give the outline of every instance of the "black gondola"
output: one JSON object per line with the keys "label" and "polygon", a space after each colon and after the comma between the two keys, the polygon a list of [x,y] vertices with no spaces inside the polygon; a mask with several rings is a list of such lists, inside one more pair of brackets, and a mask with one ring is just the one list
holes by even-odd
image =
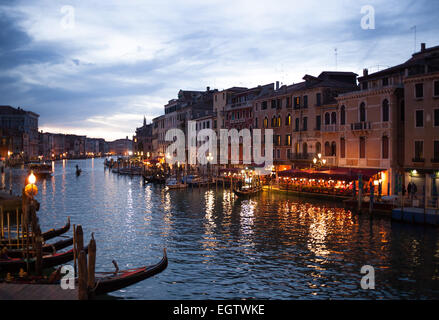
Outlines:
{"label": "black gondola", "polygon": [[[52,267],[69,262],[73,259],[73,249],[69,249],[71,250],[65,252],[52,254],[53,255],[46,255],[42,257],[42,267],[43,269]],[[27,265],[27,261],[25,259],[17,258],[13,258],[5,260],[0,260],[0,272],[18,272],[22,269],[26,270]],[[35,258],[29,259],[29,267],[34,270],[35,264]],[[88,250],[88,245],[83,249],[87,254]]]}
{"label": "black gondola", "polygon": [[[56,253],[56,251],[60,250],[72,245],[73,243],[73,238],[66,238],[68,239],[61,240],[51,244],[45,244],[42,246],[42,250],[43,254],[47,254]],[[12,258],[19,258],[23,257],[26,253],[26,249],[10,249],[7,251],[7,255]]]}
{"label": "black gondola", "polygon": [[[61,235],[67,232],[70,228],[70,217],[68,217],[68,221],[67,221],[66,225],[58,229],[51,229],[41,234],[44,241],[46,241],[52,239]],[[18,239],[1,239],[0,242],[0,246],[4,246],[9,247],[10,245],[9,246],[10,243],[15,246],[14,243],[16,243]],[[23,237],[18,240],[23,241]]]}
{"label": "black gondola", "polygon": [[262,187],[258,186],[259,187],[253,187],[245,189],[233,189],[234,192],[237,196],[246,197],[252,196],[258,194],[261,190],[262,192]]}
{"label": "black gondola", "polygon": [[149,266],[145,266],[133,269],[119,271],[112,273],[104,273],[108,276],[99,276],[99,273],[96,273],[96,287],[94,291],[95,295],[99,295],[111,292],[116,291],[129,286],[153,276],[165,270],[168,264],[166,249],[164,249],[163,257],[160,262],[154,265]]}

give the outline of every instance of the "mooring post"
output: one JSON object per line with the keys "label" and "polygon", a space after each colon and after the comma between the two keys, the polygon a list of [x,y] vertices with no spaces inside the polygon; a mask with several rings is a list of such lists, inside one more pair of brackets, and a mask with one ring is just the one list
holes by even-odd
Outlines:
{"label": "mooring post", "polygon": [[78,260],[78,268],[79,272],[78,277],[78,286],[79,284],[78,293],[78,299],[81,300],[87,300],[88,298],[87,281],[87,261],[85,252],[82,249],[79,253]]}
{"label": "mooring post", "polygon": [[94,234],[92,232],[90,243],[89,241],[88,254],[88,289],[89,297],[93,297],[94,295],[95,279],[95,272],[96,252],[96,243],[94,238]]}

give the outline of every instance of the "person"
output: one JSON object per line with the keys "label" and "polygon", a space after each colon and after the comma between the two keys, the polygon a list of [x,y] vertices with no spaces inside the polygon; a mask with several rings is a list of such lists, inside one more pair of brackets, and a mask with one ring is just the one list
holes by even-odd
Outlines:
{"label": "person", "polygon": [[411,200],[413,200],[414,197],[417,191],[417,187],[416,184],[411,181],[408,185],[407,190]]}

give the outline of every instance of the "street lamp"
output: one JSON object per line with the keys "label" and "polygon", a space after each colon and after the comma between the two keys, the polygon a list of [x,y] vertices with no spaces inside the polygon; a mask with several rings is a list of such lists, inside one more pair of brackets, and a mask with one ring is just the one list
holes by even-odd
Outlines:
{"label": "street lamp", "polygon": [[315,156],[312,161],[313,161],[314,166],[319,167],[326,165],[327,160],[326,159],[322,159],[322,155],[323,154],[319,153],[317,155],[317,159]]}
{"label": "street lamp", "polygon": [[36,177],[33,172],[32,170],[31,172],[27,179],[28,183],[25,188],[25,194],[31,198],[32,200],[36,194],[37,196],[38,190],[38,189],[36,185],[35,186],[36,181]]}

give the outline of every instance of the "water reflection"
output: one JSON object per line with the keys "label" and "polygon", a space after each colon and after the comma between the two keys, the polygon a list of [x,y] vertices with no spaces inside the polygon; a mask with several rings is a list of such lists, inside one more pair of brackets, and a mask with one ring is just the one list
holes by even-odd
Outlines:
{"label": "water reflection", "polygon": [[[166,272],[112,295],[140,299],[230,299],[239,298],[283,299],[300,298],[311,299],[370,298],[377,299],[400,298],[439,298],[439,237],[436,229],[393,223],[386,219],[355,215],[333,203],[301,199],[273,192],[264,192],[252,199],[239,199],[229,190],[209,190],[205,189],[167,190],[160,186],[146,184],[138,177],[119,176],[103,169],[103,159],[88,160],[70,160],[53,162],[54,174],[51,179],[37,181],[40,192],[37,197],[41,205],[39,215],[43,230],[64,224],[67,216],[71,216],[73,223],[83,225],[87,242],[94,231],[97,244],[97,270],[113,270],[111,260],[116,259],[120,267],[129,267],[155,263],[160,259],[162,247],[168,247],[169,265]],[[377,278],[376,290],[360,290],[360,268],[366,264],[374,266]],[[12,181],[14,193],[20,193],[24,182],[24,170],[7,170],[0,178],[8,190]],[[78,178],[75,173],[76,163],[84,170]]]}

